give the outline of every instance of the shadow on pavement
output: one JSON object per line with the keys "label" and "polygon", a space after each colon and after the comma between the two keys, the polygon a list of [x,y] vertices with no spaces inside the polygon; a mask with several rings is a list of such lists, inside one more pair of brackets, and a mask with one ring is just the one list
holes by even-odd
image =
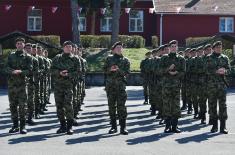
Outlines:
{"label": "shadow on pavement", "polygon": [[143,137],[133,138],[135,139],[130,139],[126,140],[127,144],[129,145],[133,145],[145,143],[149,143],[151,142],[158,141],[163,138],[173,134],[173,133],[166,134],[164,133],[157,133],[159,134],[155,134]]}
{"label": "shadow on pavement", "polygon": [[128,96],[127,100],[143,100],[144,99],[143,94],[143,90],[127,90],[127,96]]}
{"label": "shadow on pavement", "polygon": [[209,132],[207,133],[203,133],[201,134],[188,137],[177,139],[176,140],[178,143],[183,144],[193,142],[201,143],[200,142],[208,140],[213,137],[220,135],[219,133],[213,134]]}

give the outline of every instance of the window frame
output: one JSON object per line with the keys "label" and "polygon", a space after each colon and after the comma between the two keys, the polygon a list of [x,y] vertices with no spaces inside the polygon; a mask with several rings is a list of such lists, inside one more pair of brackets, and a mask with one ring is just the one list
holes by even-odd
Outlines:
{"label": "window frame", "polygon": [[[27,14],[27,31],[32,32],[38,32],[42,31],[42,20],[43,20],[42,17],[42,9],[34,9],[30,11],[36,10],[40,10],[41,12],[41,16],[35,16],[29,15],[29,11]],[[40,26],[41,24],[40,29],[36,29],[36,21],[37,19],[41,19],[40,22]],[[33,29],[30,29],[30,27],[29,24],[30,26],[29,19],[33,19]]]}
{"label": "window frame", "polygon": [[[219,20],[219,32],[222,33],[234,33],[234,18],[232,17],[220,17]],[[228,20],[232,20],[232,31],[228,31]],[[225,29],[223,32],[221,29],[221,20],[225,19],[223,20],[225,20]]]}
{"label": "window frame", "polygon": [[87,20],[85,16],[80,16],[79,19],[80,17],[79,22],[80,20],[79,26],[80,26],[81,22],[81,18],[83,18],[85,20],[85,24],[84,28],[86,29],[82,30],[81,31],[81,27],[79,27],[80,33],[81,32],[86,32],[87,30]]}
{"label": "window frame", "polygon": [[[109,30],[108,31],[109,25],[109,24],[113,24],[112,23],[112,17],[108,16],[106,17],[104,17],[100,19],[100,32],[111,32],[112,30],[112,25],[111,25],[111,29]],[[106,30],[102,30],[102,22],[105,18],[106,24],[105,22],[106,27],[107,25]]]}
{"label": "window frame", "polygon": [[[131,13],[129,13],[129,33],[130,32],[134,32],[132,33],[139,32],[137,33],[144,32],[144,10],[129,10],[131,11],[129,12],[134,11],[142,12],[142,18],[136,18],[130,17],[131,15]],[[142,21],[142,30],[140,31],[138,31],[138,25],[137,27],[138,23],[137,25],[139,19],[140,20]],[[135,21],[135,30],[133,31],[131,29],[131,22],[130,21],[133,20]]]}

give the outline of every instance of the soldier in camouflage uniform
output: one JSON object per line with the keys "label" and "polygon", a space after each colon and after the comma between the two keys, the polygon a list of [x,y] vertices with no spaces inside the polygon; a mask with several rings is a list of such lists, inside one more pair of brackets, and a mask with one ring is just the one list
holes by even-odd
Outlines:
{"label": "soldier in camouflage uniform", "polygon": [[120,42],[116,42],[112,47],[113,55],[108,57],[107,58],[104,65],[104,72],[105,72],[107,76],[106,81],[106,86],[105,86],[107,94],[109,110],[109,114],[111,121],[112,128],[109,131],[110,134],[118,132],[117,131],[117,127],[116,118],[117,118],[116,113],[116,109],[118,115],[120,127],[120,133],[124,135],[128,135],[128,131],[126,129],[126,122],[127,112],[125,104],[126,103],[127,95],[125,90],[127,81],[126,82],[126,77],[130,72],[130,63],[128,59],[122,55],[123,47],[122,43]]}
{"label": "soldier in camouflage uniform", "polygon": [[28,97],[27,103],[28,117],[26,122],[30,125],[34,125],[36,124],[33,119],[33,117],[35,110],[35,89],[34,82],[35,82],[34,78],[34,74],[37,74],[38,70],[38,63],[37,59],[32,56],[32,45],[30,43],[26,43],[24,48],[26,53],[29,55],[32,60],[33,64],[33,68],[32,73],[27,76],[27,96],[28,94],[27,99]]}
{"label": "soldier in camouflage uniform", "polygon": [[[74,115],[73,112],[72,100],[73,96],[73,88],[74,80],[76,79],[77,75],[77,59],[71,54],[72,50],[72,45],[74,44],[70,41],[65,41],[63,44],[63,52],[62,54],[58,54],[57,56],[53,58],[51,70],[54,77],[54,90],[55,98],[57,113],[60,123],[61,127],[57,130],[57,134],[66,132],[70,135],[74,133],[73,132],[72,128]],[[66,122],[67,119],[67,124]]]}
{"label": "soldier in camouflage uniform", "polygon": [[185,110],[187,109],[188,97],[187,93],[187,89],[191,89],[187,86],[189,86],[188,75],[189,77],[187,70],[187,64],[189,57],[189,53],[191,49],[190,48],[186,48],[184,52],[184,55],[186,67],[186,71],[183,80],[182,78],[182,83],[181,96],[183,104],[181,108],[181,110]]}
{"label": "soldier in camouflage uniform", "polygon": [[151,58],[152,53],[151,52],[147,52],[145,55],[145,59],[141,61],[140,66],[141,76],[143,80],[143,87],[144,97],[145,99],[143,104],[148,104],[149,88],[149,79],[150,81],[149,76],[150,76],[147,71],[148,64]]}
{"label": "soldier in camouflage uniform", "polygon": [[[25,40],[22,38],[17,38],[16,41],[16,51],[11,53],[8,57],[8,61],[6,65],[5,71],[8,77],[8,94],[10,105],[11,117],[13,122],[13,126],[12,127],[9,131],[9,133],[14,133],[20,131],[21,134],[26,134],[27,132],[26,127],[25,129],[26,117],[26,106],[27,102],[26,85],[26,76],[33,72],[32,71],[33,67],[32,60],[24,50]],[[20,118],[20,130],[18,123]]]}
{"label": "soldier in camouflage uniform", "polygon": [[[227,113],[226,94],[226,89],[228,86],[227,82],[225,78],[226,74],[229,73],[230,67],[229,61],[228,57],[223,54],[222,53],[222,41],[218,41],[213,44],[213,53],[208,57],[206,65],[207,72],[209,76],[208,77],[208,91],[209,89],[208,96],[208,101],[211,109],[210,110],[210,118],[212,119],[212,123],[213,125],[211,131],[213,133],[218,131],[218,118],[220,121],[220,133],[227,134],[228,132],[226,128],[226,121],[228,117]],[[219,106],[219,115],[217,112],[217,103]]]}
{"label": "soldier in camouflage uniform", "polygon": [[[205,44],[204,51],[204,55],[203,60],[204,58],[204,63],[206,63],[208,58],[209,58],[209,56],[212,52],[212,45],[211,44],[207,44],[206,46]],[[206,86],[205,90],[206,90],[204,94],[204,95],[206,99],[205,100],[205,105],[208,100],[208,90],[209,92],[208,87],[208,81],[207,83],[208,79],[208,76],[206,72],[206,77],[205,88]],[[208,105],[208,113],[210,113],[210,108],[211,110],[209,103]],[[210,118],[209,119],[209,124],[212,125],[212,122]]]}
{"label": "soldier in camouflage uniform", "polygon": [[51,86],[51,75],[50,70],[52,62],[52,60],[48,58],[48,52],[45,48],[44,53],[44,58],[46,59],[47,65],[46,70],[47,68],[46,73],[45,88],[44,92],[45,96],[44,102],[47,104],[51,104],[50,102]]}
{"label": "soldier in camouflage uniform", "polygon": [[206,92],[207,90],[206,85],[205,83],[207,82],[206,69],[204,57],[204,51],[202,46],[201,46],[197,48],[197,73],[198,77],[197,82],[197,93],[199,108],[200,108],[199,117],[201,120],[201,124],[206,124],[205,119],[206,121],[206,114],[207,110],[206,103],[207,98],[206,97]]}
{"label": "soldier in camouflage uniform", "polygon": [[42,47],[38,45],[37,48],[37,52],[39,64],[39,86],[40,102],[40,107],[39,114],[44,114],[44,105],[45,107],[44,103],[45,105],[44,100],[44,84],[45,70],[46,66],[43,55],[43,49]]}
{"label": "soldier in camouflage uniform", "polygon": [[172,40],[169,44],[170,48],[170,53],[167,55],[162,56],[159,66],[160,67],[160,71],[163,76],[163,89],[162,87],[163,93],[163,114],[165,118],[166,124],[164,132],[167,133],[172,132],[177,133],[181,132],[178,128],[178,120],[181,116],[180,103],[180,93],[181,81],[184,75],[185,71],[185,59],[181,56],[177,55],[178,43],[176,40]]}

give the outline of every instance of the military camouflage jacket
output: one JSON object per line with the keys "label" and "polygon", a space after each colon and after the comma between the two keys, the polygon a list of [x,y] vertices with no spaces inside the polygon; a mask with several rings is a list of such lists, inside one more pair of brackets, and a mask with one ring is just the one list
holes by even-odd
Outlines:
{"label": "military camouflage jacket", "polygon": [[[5,72],[7,74],[8,78],[8,84],[12,84],[14,85],[16,84],[20,85],[25,84],[26,80],[26,76],[29,76],[32,72],[33,68],[33,64],[32,59],[28,54],[22,51],[14,51],[16,52],[12,52],[8,57],[8,60],[6,65]],[[11,73],[15,70],[22,70],[22,73],[18,75],[15,75]]]}
{"label": "military camouflage jacket", "polygon": [[[62,53],[64,54],[59,54],[54,57],[52,61],[51,71],[52,75],[54,78],[55,83],[58,84],[64,85],[68,84],[69,85],[73,84],[76,79],[78,75],[78,68],[77,61],[76,56],[75,58],[72,54],[68,54]],[[60,75],[60,72],[64,70],[68,70],[68,76],[64,77]]]}
{"label": "military camouflage jacket", "polygon": [[229,60],[227,56],[223,54],[219,54],[213,53],[210,55],[209,55],[206,63],[206,67],[208,76],[208,84],[215,85],[226,86],[226,81],[225,76],[217,74],[216,71],[220,68],[225,68],[226,70],[226,74],[229,73],[230,69],[230,67]]}
{"label": "military camouflage jacket", "polygon": [[[185,59],[181,56],[175,53],[169,53],[171,54],[163,55],[160,60],[159,69],[161,73],[163,76],[162,83],[163,81],[163,87],[180,87],[181,85],[181,80],[183,77],[185,73]],[[168,69],[173,63],[175,66],[174,71],[175,71],[179,72],[175,75],[170,75]]]}
{"label": "military camouflage jacket", "polygon": [[[122,82],[126,82],[126,77],[130,72],[130,64],[129,60],[125,57],[121,55],[122,56],[115,54],[111,56],[108,56],[104,64],[104,66],[103,68],[106,75],[106,83],[111,82],[119,81]],[[119,69],[115,72],[110,71],[110,70],[113,65],[117,65]]]}

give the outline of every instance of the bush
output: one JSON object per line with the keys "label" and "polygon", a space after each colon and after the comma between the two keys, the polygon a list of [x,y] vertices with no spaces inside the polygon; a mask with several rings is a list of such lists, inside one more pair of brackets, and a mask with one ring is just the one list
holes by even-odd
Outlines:
{"label": "bush", "polygon": [[151,43],[153,48],[159,47],[158,46],[158,37],[156,36],[152,36],[151,39]]}
{"label": "bush", "polygon": [[202,42],[206,41],[211,39],[213,37],[188,37],[190,38],[186,38],[186,46],[189,47]]}
{"label": "bush", "polygon": [[[109,48],[110,46],[111,40],[111,36],[109,35],[81,35],[81,43],[84,48],[89,48],[87,47],[96,48]],[[145,39],[141,36],[133,35],[135,36],[119,35],[119,40],[123,42],[125,47],[130,48],[141,48],[145,46]]]}

